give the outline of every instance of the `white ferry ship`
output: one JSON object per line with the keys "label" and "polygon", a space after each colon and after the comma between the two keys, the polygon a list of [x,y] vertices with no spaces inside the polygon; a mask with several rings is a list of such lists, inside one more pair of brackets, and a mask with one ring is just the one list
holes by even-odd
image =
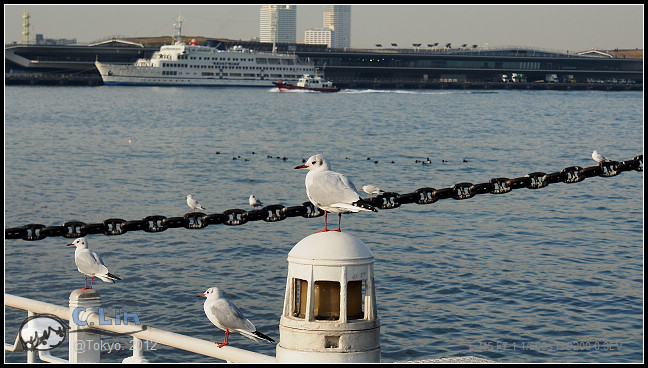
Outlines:
{"label": "white ferry ship", "polygon": [[174,27],[174,45],[164,45],[148,59],[139,59],[133,64],[104,63],[94,61],[105,85],[168,86],[240,86],[273,87],[273,81],[280,79],[296,83],[303,74],[315,74],[315,67],[293,54],[282,54],[266,52],[257,52],[238,46],[225,50],[199,45],[193,39],[188,45],[183,42],[181,36],[181,26],[183,20],[180,16]]}

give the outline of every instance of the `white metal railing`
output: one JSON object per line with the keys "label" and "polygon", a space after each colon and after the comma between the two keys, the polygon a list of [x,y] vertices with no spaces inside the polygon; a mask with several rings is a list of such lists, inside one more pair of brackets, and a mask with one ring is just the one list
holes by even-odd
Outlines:
{"label": "white metal railing", "polygon": [[[277,358],[229,346],[219,348],[212,342],[148,326],[144,329],[133,323],[115,323],[114,319],[103,316],[100,317],[97,313],[92,312],[85,316],[85,321],[94,328],[134,337],[133,352],[133,358],[124,361],[140,361],[144,360],[142,349],[142,344],[137,344],[138,340],[149,341],[175,348],[235,363],[275,363]],[[71,321],[72,308],[59,306],[5,293],[5,306],[11,307],[28,311],[28,316],[35,314],[52,314],[63,320]],[[69,349],[70,355],[70,361],[51,356],[48,351],[39,351],[39,358],[45,362],[66,363],[76,361],[72,355],[74,349]],[[22,351],[22,347],[18,336],[13,346],[5,343],[5,351]],[[36,355],[34,351],[27,351],[27,362],[34,362]],[[139,331],[133,332],[134,327]]]}

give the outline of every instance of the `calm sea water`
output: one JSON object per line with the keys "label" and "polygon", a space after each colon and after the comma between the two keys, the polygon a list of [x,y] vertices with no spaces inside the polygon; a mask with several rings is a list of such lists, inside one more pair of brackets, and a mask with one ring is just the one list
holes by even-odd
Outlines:
{"label": "calm sea water", "polygon": [[[643,153],[643,94],[634,92],[482,91],[402,91],[346,90],[336,94],[278,93],[271,89],[236,89],[104,87],[17,87],[5,87],[5,228],[37,223],[50,226],[76,220],[94,224],[113,217],[135,220],[151,215],[180,216],[189,211],[183,196],[191,192],[207,209],[206,213],[219,213],[232,208],[248,208],[247,199],[252,193],[267,204],[299,205],[307,200],[304,185],[305,171],[292,169],[315,152],[327,156],[334,170],[350,176],[357,186],[372,183],[392,192],[409,193],[420,187],[445,188],[459,182],[481,183],[495,177],[519,177],[535,171],[554,172],[569,166],[592,166],[591,151],[595,149],[614,160],[626,160]],[[342,229],[364,241],[374,253],[383,362],[389,362],[471,355],[506,362],[643,362],[643,173],[631,171],[612,178],[591,178],[576,184],[554,184],[539,190],[520,189],[504,195],[481,195],[465,201],[443,200],[431,205],[408,204],[397,209],[343,216]],[[115,284],[97,283],[104,307],[137,314],[144,324],[208,340],[221,341],[223,334],[206,319],[198,293],[218,285],[262,332],[279,340],[278,324],[283,303],[288,251],[300,240],[323,227],[323,219],[290,218],[278,223],[253,222],[237,227],[216,224],[200,230],[173,229],[153,234],[137,231],[118,236],[90,235],[87,241],[123,281]],[[82,286],[83,278],[75,266],[68,238],[52,237],[39,241],[5,240],[5,292],[65,306],[71,291]],[[152,362],[209,362],[215,360],[158,345],[144,353]],[[26,313],[5,307],[5,342],[12,343]],[[276,347],[233,335],[231,345],[274,356]],[[120,342],[122,350],[102,353],[102,361],[118,362],[129,355],[127,338],[106,338],[109,343]],[[24,354],[6,353],[5,361],[24,361]],[[52,354],[67,358],[66,348]],[[415,162],[430,157],[430,166]]]}

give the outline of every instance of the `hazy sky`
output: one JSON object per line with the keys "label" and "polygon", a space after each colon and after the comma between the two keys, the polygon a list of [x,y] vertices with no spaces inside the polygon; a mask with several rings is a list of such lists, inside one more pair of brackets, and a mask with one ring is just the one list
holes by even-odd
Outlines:
{"label": "hazy sky", "polygon": [[[526,46],[561,50],[580,51],[592,48],[605,49],[643,49],[643,23],[644,5],[632,5],[352,5],[351,46],[356,48],[373,47],[378,43],[386,47],[392,43],[409,47],[414,43],[452,43],[455,47],[464,44],[485,46]],[[171,35],[173,22],[181,13],[185,20],[183,24],[183,35],[229,38],[247,40],[259,36],[259,4],[248,5],[48,5],[10,4],[4,6],[5,22],[5,43],[22,42],[22,16],[25,9],[30,13],[30,34],[43,34],[45,38],[76,38],[78,43],[87,43],[114,36],[142,37]],[[322,5],[297,5],[297,41],[303,40],[305,30],[323,26]]]}

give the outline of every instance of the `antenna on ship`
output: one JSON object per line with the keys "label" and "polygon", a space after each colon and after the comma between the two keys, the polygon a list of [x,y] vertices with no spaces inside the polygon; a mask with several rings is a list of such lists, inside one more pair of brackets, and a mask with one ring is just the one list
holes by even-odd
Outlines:
{"label": "antenna on ship", "polygon": [[174,29],[174,33],[173,38],[176,44],[182,44],[182,37],[181,35],[182,31],[181,31],[183,19],[181,15],[179,15],[177,20],[173,27]]}

